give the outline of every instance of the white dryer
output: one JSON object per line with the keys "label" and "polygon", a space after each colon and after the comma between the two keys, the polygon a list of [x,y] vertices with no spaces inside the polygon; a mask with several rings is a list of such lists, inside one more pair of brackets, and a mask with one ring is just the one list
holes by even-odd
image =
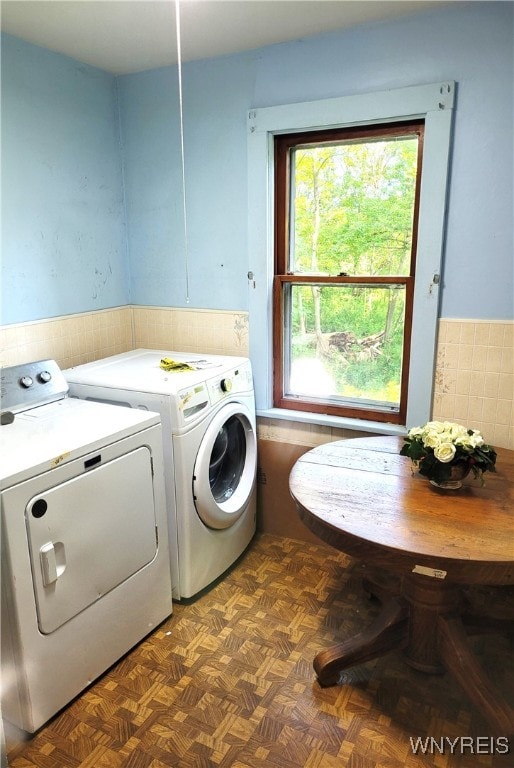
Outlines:
{"label": "white dryer", "polygon": [[2,681],[2,717],[23,731],[34,732],[171,613],[172,606],[160,417],[155,413],[135,411],[68,398],[68,386],[55,361],[47,360],[1,370],[2,407],[0,437],[1,468],[0,481],[2,539],[1,661]]}
{"label": "white dryer", "polygon": [[[242,357],[206,355],[139,349],[73,368],[64,371],[72,396],[160,412],[162,422],[168,519],[171,541],[173,593],[175,599],[192,598],[219,578],[246,549],[256,531],[256,480],[257,448],[253,381],[250,360]],[[164,357],[188,367],[184,370],[164,371],[159,364]]]}

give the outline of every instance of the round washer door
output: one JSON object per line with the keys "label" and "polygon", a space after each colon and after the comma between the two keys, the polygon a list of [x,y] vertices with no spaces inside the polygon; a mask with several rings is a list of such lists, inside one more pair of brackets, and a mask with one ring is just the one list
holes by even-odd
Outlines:
{"label": "round washer door", "polygon": [[214,417],[208,426],[199,448],[194,468],[193,483],[193,493],[196,509],[200,518],[207,526],[217,529],[227,528],[234,524],[244,511],[254,488],[257,452],[256,436],[249,411],[242,403],[233,402],[226,405]]}

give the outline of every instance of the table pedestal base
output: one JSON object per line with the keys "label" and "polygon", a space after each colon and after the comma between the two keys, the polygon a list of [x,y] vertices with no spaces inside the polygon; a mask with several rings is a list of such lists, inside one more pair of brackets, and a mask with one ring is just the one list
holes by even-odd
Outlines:
{"label": "table pedestal base", "polygon": [[339,674],[343,669],[381,656],[395,648],[406,645],[408,637],[408,611],[406,603],[400,599],[390,598],[383,606],[381,612],[368,628],[347,641],[319,653],[314,659],[314,668],[320,685],[325,686],[335,685],[338,681]]}
{"label": "table pedestal base", "polygon": [[336,685],[342,670],[360,663],[377,658],[396,648],[404,648],[407,663],[414,668],[430,674],[448,671],[456,680],[476,707],[480,710],[492,729],[494,736],[514,736],[514,711],[489,679],[471,649],[463,622],[459,615],[461,603],[461,591],[458,586],[428,577],[410,575],[403,578],[401,594],[391,594],[390,587],[369,578],[365,580],[365,590],[382,600],[382,610],[369,627],[352,638],[317,654],[314,661],[314,667],[320,686]]}

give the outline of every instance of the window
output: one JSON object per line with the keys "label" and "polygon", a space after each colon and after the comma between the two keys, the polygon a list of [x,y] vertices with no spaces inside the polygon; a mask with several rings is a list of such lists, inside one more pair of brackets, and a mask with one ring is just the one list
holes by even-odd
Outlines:
{"label": "window", "polygon": [[[249,114],[248,151],[248,205],[250,346],[258,415],[370,431],[395,434],[431,418],[441,267],[444,241],[448,175],[455,84],[446,82],[252,110]],[[403,176],[389,178],[387,170],[373,195],[366,195],[348,194],[350,177],[343,183],[344,170],[355,162],[346,152],[371,156],[382,151],[382,143],[393,153],[390,163],[403,164]],[[325,162],[326,188],[316,191],[306,183],[306,166],[315,162],[315,152],[338,155],[329,168]],[[302,360],[315,356],[321,371],[315,382],[314,392],[302,374]],[[373,247],[363,224],[364,209],[375,211],[377,225]],[[405,191],[393,217],[393,200],[386,200],[394,185]],[[312,207],[315,196],[326,220],[316,230]],[[354,193],[365,174],[354,169]],[[385,337],[389,343],[395,333],[394,345],[385,352]],[[385,364],[386,372],[377,379],[374,373]],[[399,232],[408,217],[411,227]],[[317,251],[313,260],[312,247],[317,239]],[[392,251],[402,258],[385,258]],[[346,185],[346,195],[335,193]],[[321,386],[321,372],[325,380],[324,393]]]}
{"label": "window", "polygon": [[413,295],[424,120],[412,122],[280,135],[275,136],[275,267],[273,317],[274,403],[276,407],[400,423],[405,423],[407,401]]}

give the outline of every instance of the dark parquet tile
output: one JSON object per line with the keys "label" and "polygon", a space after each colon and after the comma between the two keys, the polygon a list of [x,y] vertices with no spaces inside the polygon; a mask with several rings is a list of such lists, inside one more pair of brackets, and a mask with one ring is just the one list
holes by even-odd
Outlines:
{"label": "dark parquet tile", "polygon": [[[377,605],[366,597],[361,584],[362,569],[343,554],[329,548],[261,534],[235,568],[209,592],[191,604],[175,604],[173,616],[28,741],[16,744],[8,739],[10,768],[297,768],[501,768],[514,765],[514,757],[445,750],[431,754],[413,753],[410,738],[437,739],[488,735],[487,725],[448,676],[427,676],[406,666],[399,651],[347,671],[338,686],[322,689],[316,682],[311,663],[316,652],[361,629],[378,611]],[[492,676],[507,690],[514,682],[513,648],[506,637],[487,636],[474,641]]]}

